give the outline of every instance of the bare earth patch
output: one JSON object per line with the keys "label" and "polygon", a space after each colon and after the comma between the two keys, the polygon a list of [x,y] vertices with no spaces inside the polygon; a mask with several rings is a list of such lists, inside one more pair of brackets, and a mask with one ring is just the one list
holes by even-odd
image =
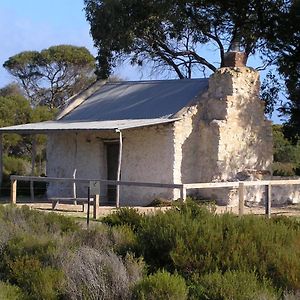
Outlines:
{"label": "bare earth patch", "polygon": [[[27,199],[21,199],[17,205],[20,206],[26,205],[34,209],[46,212],[54,212],[60,214],[82,218],[85,218],[87,214],[87,205],[84,206],[84,211],[82,211],[82,205],[66,204],[59,204],[55,210],[52,210],[52,202],[41,201],[32,203]],[[298,204],[296,205],[287,205],[278,207],[272,207],[271,210],[272,216],[280,215],[300,217],[300,205]],[[135,209],[142,213],[149,214],[155,213],[158,211],[164,211],[171,208],[167,206],[161,207],[144,207],[136,206]],[[244,214],[264,215],[266,209],[262,206],[256,206],[252,207],[244,206]],[[220,206],[217,205],[215,206],[217,214],[228,213],[238,214],[238,207]],[[99,217],[103,217],[116,211],[116,208],[111,206],[101,206],[99,210]],[[1,199],[0,203],[7,202],[8,199]],[[92,208],[91,206],[90,211],[92,217]]]}

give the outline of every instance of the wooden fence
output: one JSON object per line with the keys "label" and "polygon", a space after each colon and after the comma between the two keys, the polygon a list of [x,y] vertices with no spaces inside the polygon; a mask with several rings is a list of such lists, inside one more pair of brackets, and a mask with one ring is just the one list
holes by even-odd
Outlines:
{"label": "wooden fence", "polygon": [[[180,198],[184,201],[186,200],[187,190],[192,189],[204,189],[227,188],[234,188],[238,189],[239,205],[239,214],[241,217],[244,213],[245,191],[246,187],[255,186],[265,186],[265,213],[269,218],[271,215],[272,190],[272,186],[281,185],[300,185],[300,179],[294,180],[272,180],[250,181],[224,182],[197,183],[181,184],[167,184],[157,183],[141,182],[119,181],[96,179],[63,178],[47,177],[21,176],[13,175],[10,177],[11,181],[11,203],[17,203],[17,181],[42,182],[59,182],[80,183],[100,182],[100,184],[106,184],[120,186],[129,186],[150,187],[163,188],[180,189]],[[99,194],[94,196],[94,214],[97,215],[96,211],[99,203]],[[116,203],[116,207],[118,207],[118,203]],[[34,194],[32,198],[34,199]]]}

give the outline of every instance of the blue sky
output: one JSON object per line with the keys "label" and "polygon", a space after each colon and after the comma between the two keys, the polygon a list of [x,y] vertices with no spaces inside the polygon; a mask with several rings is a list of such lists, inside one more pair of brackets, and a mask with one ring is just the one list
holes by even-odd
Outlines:
{"label": "blue sky", "polygon": [[[0,0],[0,38],[1,42],[0,51],[0,88],[15,79],[6,72],[2,65],[9,57],[26,50],[41,50],[53,45],[68,44],[87,47],[95,56],[96,50],[93,46],[93,42],[89,32],[89,25],[85,19],[85,15],[83,9],[83,0]],[[131,80],[140,79],[144,73],[133,70],[127,67],[123,69],[120,65],[116,72],[125,79]]]}
{"label": "blue sky", "polygon": [[[11,82],[15,79],[1,66],[9,57],[26,50],[41,50],[53,45],[68,44],[87,47],[94,56],[97,50],[93,47],[93,42],[89,32],[89,24],[85,19],[85,15],[83,9],[83,0],[0,0],[0,88]],[[147,68],[141,69],[134,68],[125,65],[117,67],[115,74],[127,80],[150,79],[150,73]],[[254,58],[249,59],[249,65],[257,67],[260,63]],[[161,78],[155,75],[151,78]],[[277,122],[279,118],[274,118]]]}

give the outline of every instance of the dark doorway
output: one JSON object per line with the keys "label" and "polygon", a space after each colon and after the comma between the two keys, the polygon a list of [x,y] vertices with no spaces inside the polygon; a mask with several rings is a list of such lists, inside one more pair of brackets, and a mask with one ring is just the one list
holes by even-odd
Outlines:
{"label": "dark doorway", "polygon": [[[119,149],[119,143],[112,142],[114,143],[108,143],[106,144],[107,162],[107,179],[110,180],[117,180],[118,165]],[[116,198],[116,185],[108,185],[107,188],[107,195],[108,203],[111,204],[115,204]]]}

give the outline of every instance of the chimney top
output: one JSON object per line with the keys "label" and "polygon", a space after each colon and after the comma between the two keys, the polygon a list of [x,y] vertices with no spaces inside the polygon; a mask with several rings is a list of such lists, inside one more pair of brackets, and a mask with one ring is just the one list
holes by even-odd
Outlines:
{"label": "chimney top", "polygon": [[233,41],[235,42],[232,42],[229,49],[228,48],[228,52],[241,52],[240,49],[240,43],[237,41]]}
{"label": "chimney top", "polygon": [[[229,50],[229,52],[225,53],[224,58],[223,67],[246,67],[247,57],[245,52],[240,52],[238,48],[234,48],[238,45],[232,45],[232,46]],[[237,49],[238,51],[234,50]]]}

